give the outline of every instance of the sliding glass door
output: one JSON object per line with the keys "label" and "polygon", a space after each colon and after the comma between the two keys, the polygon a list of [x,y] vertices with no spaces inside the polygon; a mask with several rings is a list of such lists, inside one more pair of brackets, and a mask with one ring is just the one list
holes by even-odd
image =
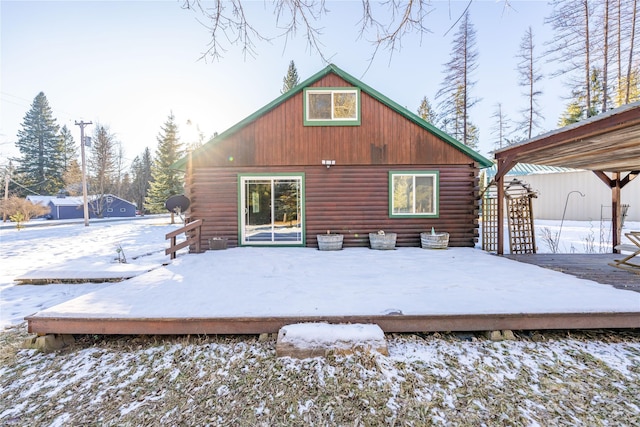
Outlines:
{"label": "sliding glass door", "polygon": [[297,245],[303,244],[303,175],[284,175],[270,176],[252,175],[240,177],[241,234],[240,239],[242,245],[268,245],[272,244]]}

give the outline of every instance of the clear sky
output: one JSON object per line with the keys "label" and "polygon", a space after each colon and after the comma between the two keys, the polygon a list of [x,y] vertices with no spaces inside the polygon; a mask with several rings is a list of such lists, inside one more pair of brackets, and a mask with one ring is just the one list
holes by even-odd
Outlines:
{"label": "clear sky", "polygon": [[[196,141],[196,126],[209,138],[215,132],[222,132],[279,96],[289,62],[294,59],[301,82],[326,66],[317,53],[309,50],[302,33],[292,40],[277,38],[256,44],[257,57],[243,56],[240,47],[229,45],[225,55],[220,61],[200,60],[210,39],[207,30],[198,20],[202,15],[181,8],[182,1],[2,1],[0,5],[1,50],[0,55],[0,163],[4,164],[7,157],[19,155],[14,143],[24,117],[36,95],[44,91],[60,126],[67,124],[78,142],[80,129],[73,122],[80,119],[107,125],[122,143],[129,161],[148,147],[155,152],[158,134],[171,111],[175,115],[183,143]],[[373,46],[366,38],[359,38],[360,1],[327,1],[328,12],[317,25],[323,28],[323,53],[331,62],[406,108],[416,112],[423,95],[436,105],[434,98],[443,78],[443,65],[450,59],[451,43],[457,26],[447,33],[467,5],[467,1],[433,1],[434,9],[425,23],[433,32],[420,40],[417,36],[406,36],[400,52],[381,51],[370,64]],[[479,66],[474,76],[477,84],[471,93],[482,100],[471,110],[471,119],[480,129],[480,152],[486,155],[493,149],[491,130],[495,103],[501,102],[508,117],[515,120],[527,101],[517,84],[515,55],[526,28],[532,25],[539,54],[545,49],[543,42],[551,39],[551,29],[542,23],[552,9],[543,1],[510,1],[511,9],[506,9],[503,0],[474,0],[470,7],[471,19],[476,29]],[[554,129],[566,102],[561,80],[545,78],[541,86],[544,94],[541,100],[545,131]],[[265,35],[275,37],[278,33],[271,1],[245,1],[246,11]],[[554,65],[540,62],[548,75]]]}

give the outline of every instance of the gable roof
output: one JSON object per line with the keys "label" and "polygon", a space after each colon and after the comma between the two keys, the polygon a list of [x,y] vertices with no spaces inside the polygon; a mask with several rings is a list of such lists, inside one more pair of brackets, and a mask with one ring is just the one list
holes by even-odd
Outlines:
{"label": "gable roof", "polygon": [[[405,118],[431,133],[479,163],[483,167],[491,166],[493,162],[441,130],[424,120],[416,114],[401,106],[333,64],[329,65],[323,69],[272,101],[263,107],[215,137],[194,151],[194,155],[212,144],[219,143],[283,103],[314,83],[331,73],[335,74],[347,82],[388,107]],[[186,169],[187,155],[173,164],[170,168],[182,170]]]}

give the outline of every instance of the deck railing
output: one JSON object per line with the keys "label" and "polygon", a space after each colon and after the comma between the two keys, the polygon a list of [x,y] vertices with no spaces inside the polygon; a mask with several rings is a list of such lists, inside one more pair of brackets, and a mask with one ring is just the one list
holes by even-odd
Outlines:
{"label": "deck railing", "polygon": [[[166,239],[170,239],[170,247],[165,250],[165,255],[170,255],[170,259],[175,259],[177,251],[192,244],[195,244],[195,252],[200,254],[201,250],[200,237],[201,239],[201,229],[203,222],[202,218],[188,223],[185,226],[170,233],[166,234]],[[187,233],[187,239],[177,244],[177,236],[183,233]],[[196,231],[189,237],[188,233],[193,230]]]}

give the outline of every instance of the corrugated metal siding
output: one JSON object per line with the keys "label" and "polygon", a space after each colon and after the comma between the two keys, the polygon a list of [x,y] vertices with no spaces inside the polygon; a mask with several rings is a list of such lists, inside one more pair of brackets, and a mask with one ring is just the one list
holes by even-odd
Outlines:
{"label": "corrugated metal siding", "polygon": [[[323,166],[264,168],[199,168],[195,170],[191,187],[191,202],[190,215],[192,219],[205,219],[202,232],[203,246],[209,237],[227,237],[230,246],[238,246],[238,173],[305,172],[306,246],[317,247],[316,234],[324,234],[328,230],[345,235],[344,247],[368,246],[368,233],[382,230],[398,233],[398,246],[419,246],[419,232],[434,229],[450,232],[450,246],[473,246],[477,235],[477,170],[473,164],[461,165],[417,165],[379,166],[334,166],[329,169]],[[414,218],[389,218],[388,211],[388,170],[440,170],[440,217],[432,219]]]}
{"label": "corrugated metal siding", "polygon": [[[591,171],[576,171],[553,174],[534,174],[521,178],[527,183],[539,194],[533,201],[533,211],[535,219],[553,220],[561,220],[563,216],[565,220],[593,221],[594,225],[598,225],[601,219],[609,221],[611,217],[612,193],[611,189],[606,185]],[[640,221],[640,180],[636,179],[625,186],[621,191],[621,204],[629,204],[626,221]],[[576,191],[581,192],[585,197],[580,196]]]}

